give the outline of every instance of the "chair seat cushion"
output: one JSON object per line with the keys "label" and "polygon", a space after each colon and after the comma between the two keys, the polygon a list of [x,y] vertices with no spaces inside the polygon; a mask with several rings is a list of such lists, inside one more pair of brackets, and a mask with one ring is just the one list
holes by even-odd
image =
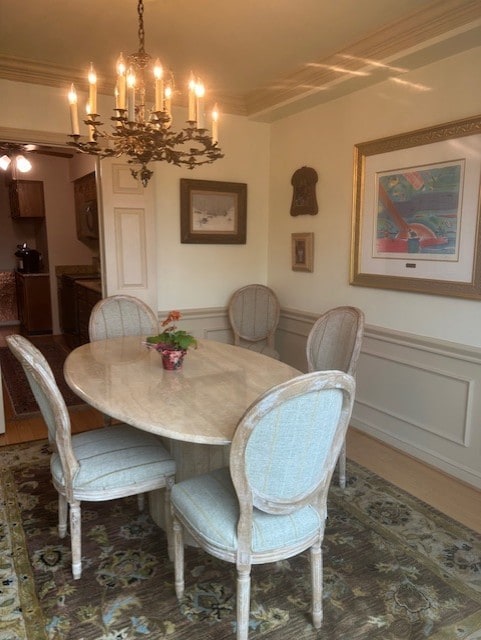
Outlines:
{"label": "chair seat cushion", "polygon": [[[237,547],[237,524],[239,516],[239,505],[236,493],[231,480],[229,469],[225,468],[175,484],[172,490],[171,501],[195,536],[220,549],[233,553]],[[288,515],[272,515],[253,508],[252,553],[264,553],[299,544],[303,540],[311,540],[321,528],[321,519],[315,508],[306,506]]]}
{"label": "chair seat cushion", "polygon": [[[135,489],[136,485],[149,484],[162,486],[162,477],[175,474],[175,463],[156,435],[123,424],[77,434],[72,437],[72,446],[80,466],[73,483],[74,495],[79,499],[100,499],[103,492],[118,492],[122,495],[139,493]],[[54,453],[51,459],[51,473],[57,486],[65,487],[64,475],[59,455]],[[131,491],[125,492],[130,487]]]}

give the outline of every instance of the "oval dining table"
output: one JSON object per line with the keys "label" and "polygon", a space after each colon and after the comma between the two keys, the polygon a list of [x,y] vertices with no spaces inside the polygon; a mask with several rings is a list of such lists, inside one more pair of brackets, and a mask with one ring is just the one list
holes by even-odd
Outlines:
{"label": "oval dining table", "polygon": [[[91,342],[74,349],[67,357],[64,367],[65,380],[73,391],[90,405],[113,418],[160,436],[176,461],[178,481],[228,465],[228,451],[237,423],[251,403],[267,390],[302,373],[286,364],[248,349],[210,340],[198,339],[198,347],[187,352],[181,369],[173,371],[163,370],[161,355],[154,349],[146,346],[144,337],[131,336]],[[149,499],[151,515],[158,524],[163,525],[163,510],[161,498],[153,493]]]}

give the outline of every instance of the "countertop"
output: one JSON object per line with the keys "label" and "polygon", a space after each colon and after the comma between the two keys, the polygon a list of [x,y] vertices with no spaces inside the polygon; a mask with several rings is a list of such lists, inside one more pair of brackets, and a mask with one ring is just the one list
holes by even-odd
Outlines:
{"label": "countertop", "polygon": [[102,293],[102,288],[101,279],[99,278],[88,279],[83,278],[75,281],[77,285],[81,286],[99,293]]}
{"label": "countertop", "polygon": [[49,272],[35,272],[37,273],[24,272],[17,270],[16,269],[16,273],[23,277],[44,277],[49,276]]}

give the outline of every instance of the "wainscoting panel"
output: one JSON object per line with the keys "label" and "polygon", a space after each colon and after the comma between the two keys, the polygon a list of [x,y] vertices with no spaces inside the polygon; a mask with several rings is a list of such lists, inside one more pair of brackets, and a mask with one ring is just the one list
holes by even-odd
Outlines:
{"label": "wainscoting panel", "polygon": [[481,349],[373,327],[367,327],[358,369],[356,402],[352,425],[470,484],[481,488]]}
{"label": "wainscoting panel", "polygon": [[[472,415],[467,415],[467,408],[471,403],[473,387],[472,380],[459,378],[446,371],[437,370],[417,364],[415,361],[405,362],[371,352],[366,347],[359,365],[357,396],[357,404],[364,404],[368,409],[375,411],[425,434],[437,436],[458,445],[466,446]],[[376,379],[376,385],[369,384],[372,379]],[[369,398],[363,402],[362,398]]]}

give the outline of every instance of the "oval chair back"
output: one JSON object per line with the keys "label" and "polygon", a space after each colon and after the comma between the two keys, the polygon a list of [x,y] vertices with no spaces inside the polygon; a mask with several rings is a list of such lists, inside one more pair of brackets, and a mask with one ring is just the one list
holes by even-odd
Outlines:
{"label": "oval chair back", "polygon": [[143,336],[158,335],[158,319],[150,307],[141,300],[132,296],[122,295],[114,295],[100,300],[92,310],[89,322],[89,337],[91,342],[103,339],[136,335]]}
{"label": "oval chair back", "polygon": [[228,309],[229,319],[234,336],[234,344],[240,346],[254,350],[279,360],[279,355],[274,346],[275,332],[279,323],[280,311],[280,305],[276,295],[269,287],[259,284],[251,284],[243,287],[234,292],[229,302]]}
{"label": "oval chair back", "polygon": [[[363,313],[359,308],[351,306],[341,306],[331,309],[320,316],[311,329],[308,337],[306,350],[307,354],[308,371],[341,370],[355,377],[363,339],[365,318]],[[344,489],[346,481],[346,446],[344,442],[339,458],[339,484]]]}

